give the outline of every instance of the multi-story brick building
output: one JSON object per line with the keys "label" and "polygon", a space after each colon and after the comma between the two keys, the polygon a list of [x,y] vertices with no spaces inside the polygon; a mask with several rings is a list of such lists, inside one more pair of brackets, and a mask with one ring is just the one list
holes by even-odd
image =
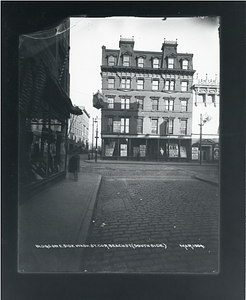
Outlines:
{"label": "multi-story brick building", "polygon": [[102,96],[98,92],[94,97],[94,107],[101,108],[101,119],[102,157],[125,158],[176,160],[189,160],[191,152],[192,110],[193,104],[191,87],[193,83],[193,76],[195,72],[193,68],[193,54],[177,52],[177,41],[164,41],[160,52],[134,50],[134,39],[120,38],[118,50],[108,49],[103,45],[102,50],[102,63],[101,67],[102,87]]}
{"label": "multi-story brick building", "polygon": [[68,126],[68,150],[72,152],[75,148],[75,146],[81,147],[80,148],[83,153],[84,152],[88,151],[89,141],[89,126],[90,116],[88,112],[86,110],[84,106],[79,106],[79,107],[83,113],[82,115],[71,115]]}

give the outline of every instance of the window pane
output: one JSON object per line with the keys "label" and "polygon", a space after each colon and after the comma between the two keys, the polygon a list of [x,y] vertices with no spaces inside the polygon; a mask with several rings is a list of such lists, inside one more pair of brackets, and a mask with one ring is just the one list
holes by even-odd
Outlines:
{"label": "window pane", "polygon": [[139,58],[138,61],[138,67],[143,67],[144,66],[144,62],[143,58]]}
{"label": "window pane", "polygon": [[128,97],[126,100],[125,98],[126,104],[126,109],[129,109],[130,107],[130,99]]}
{"label": "window pane", "polygon": [[108,108],[112,108],[110,109],[114,108],[114,98],[108,98]]}
{"label": "window pane", "polygon": [[186,100],[182,100],[181,103],[181,111],[187,111],[187,101]]}
{"label": "window pane", "polygon": [[121,99],[121,109],[125,109],[125,99]]}
{"label": "window pane", "polygon": [[143,81],[144,83],[143,79],[138,79],[137,82],[137,89],[141,89],[142,91],[143,87]]}
{"label": "window pane", "polygon": [[108,78],[108,88],[114,88],[114,78]]}
{"label": "window pane", "polygon": [[174,59],[173,58],[169,58],[168,61],[168,68],[173,68],[174,66]]}
{"label": "window pane", "polygon": [[169,105],[169,110],[172,111],[174,110],[174,100],[170,100]]}
{"label": "window pane", "polygon": [[159,81],[157,80],[153,80],[152,85],[152,89],[154,90],[158,90],[159,88]]}
{"label": "window pane", "polygon": [[169,80],[166,80],[165,85],[165,90],[169,90],[169,86],[170,82]]}
{"label": "window pane", "polygon": [[113,132],[120,132],[121,126],[121,121],[113,121]]}
{"label": "window pane", "polygon": [[187,60],[183,60],[182,67],[184,69],[188,69],[188,61]]}
{"label": "window pane", "polygon": [[130,57],[128,56],[124,56],[123,59],[123,66],[130,66]]}
{"label": "window pane", "polygon": [[188,82],[184,81],[183,81],[181,85],[181,91],[187,91],[188,86]]}
{"label": "window pane", "polygon": [[153,68],[159,68],[159,59],[154,59],[153,62]]}
{"label": "window pane", "polygon": [[174,82],[173,79],[170,83],[170,90],[174,90]]}
{"label": "window pane", "polygon": [[108,65],[110,66],[114,66],[115,64],[115,58],[113,56],[109,56],[108,59]]}

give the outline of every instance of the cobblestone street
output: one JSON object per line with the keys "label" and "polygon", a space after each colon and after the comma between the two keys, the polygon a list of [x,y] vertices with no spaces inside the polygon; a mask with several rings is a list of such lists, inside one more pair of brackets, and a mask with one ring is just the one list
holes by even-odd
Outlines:
{"label": "cobblestone street", "polygon": [[[218,230],[219,204],[218,187],[202,182],[192,178],[192,169],[169,166],[118,166],[103,168],[97,167],[93,170],[104,175],[98,198],[97,207],[92,223],[90,233],[86,244],[96,246],[85,249],[83,255],[83,271],[88,272],[152,272],[175,273],[218,273]],[[209,170],[204,167],[205,172],[215,171]],[[111,245],[109,249],[106,245]]]}

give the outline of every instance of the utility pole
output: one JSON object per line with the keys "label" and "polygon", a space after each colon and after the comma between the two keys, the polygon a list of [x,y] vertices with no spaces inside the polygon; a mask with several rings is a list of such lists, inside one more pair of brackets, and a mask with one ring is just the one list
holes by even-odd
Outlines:
{"label": "utility pole", "polygon": [[95,158],[95,162],[97,162],[97,146],[98,132],[98,121],[96,117],[96,138],[95,136],[96,140],[96,147]]}
{"label": "utility pole", "polygon": [[92,126],[92,160],[93,158],[93,148],[94,134],[94,119],[93,117]]}
{"label": "utility pole", "polygon": [[202,114],[200,114],[200,124],[198,124],[200,127],[200,152],[199,150],[200,154],[200,166],[202,162],[202,126],[204,125],[203,122]]}

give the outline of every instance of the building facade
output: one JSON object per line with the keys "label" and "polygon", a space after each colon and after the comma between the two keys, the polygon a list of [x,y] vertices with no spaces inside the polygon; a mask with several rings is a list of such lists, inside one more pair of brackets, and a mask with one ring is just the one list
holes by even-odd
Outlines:
{"label": "building facade", "polygon": [[193,121],[192,138],[192,161],[199,160],[205,162],[219,162],[219,127],[220,95],[220,91],[219,82],[216,75],[214,79],[209,79],[207,75],[205,79],[199,79],[198,77],[194,80],[194,84],[192,87],[194,94]]}
{"label": "building facade", "polygon": [[83,113],[82,115],[71,115],[68,126],[68,151],[70,152],[74,150],[76,146],[80,148],[82,153],[84,153],[88,152],[89,144],[89,126],[90,116],[89,114],[83,106],[79,106]]}
{"label": "building facade", "polygon": [[193,54],[177,52],[177,41],[164,41],[160,52],[134,50],[134,39],[120,38],[118,50],[108,49],[103,45],[102,50],[102,63],[101,67],[102,87],[102,93],[94,94],[93,103],[94,107],[101,109],[101,119],[102,157],[115,159],[162,160],[191,160],[191,152],[192,108],[193,107],[192,90],[194,70],[193,69]]}
{"label": "building facade", "polygon": [[73,114],[81,114],[81,110],[73,106],[69,96],[69,87],[70,83],[69,70],[69,32],[70,22],[68,18],[56,27],[40,32],[20,36],[19,45],[19,156],[19,195],[20,199],[25,199],[55,182],[66,177],[66,151],[68,118]]}

